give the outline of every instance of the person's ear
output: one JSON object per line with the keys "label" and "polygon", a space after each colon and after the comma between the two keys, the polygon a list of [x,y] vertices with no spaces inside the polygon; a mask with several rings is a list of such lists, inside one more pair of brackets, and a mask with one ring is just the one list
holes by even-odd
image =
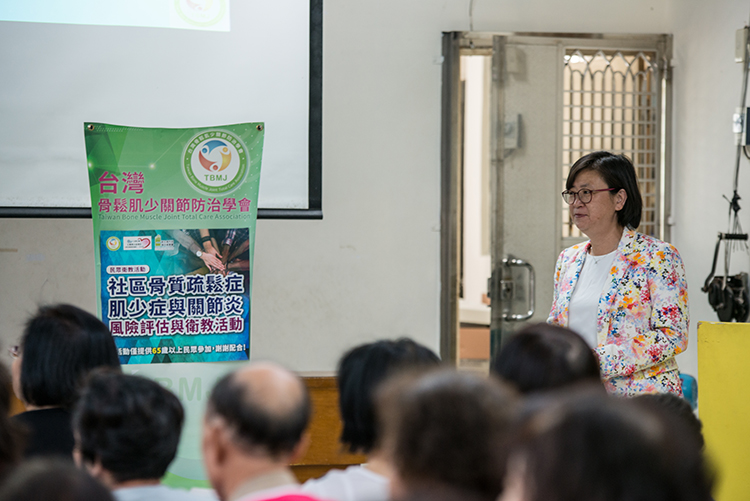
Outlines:
{"label": "person's ear", "polygon": [[220,466],[225,462],[227,454],[225,432],[224,425],[217,419],[204,420],[202,439],[202,450],[204,463],[207,469]]}
{"label": "person's ear", "polygon": [[72,452],[74,462],[76,466],[80,469],[85,469],[85,462],[81,453],[77,446],[74,446],[73,453]]}
{"label": "person's ear", "polygon": [[207,478],[217,494],[219,499],[226,499],[227,494],[226,489],[226,467],[230,453],[228,439],[229,434],[223,420],[216,417],[204,418],[202,433],[202,442],[201,446],[203,462]]}
{"label": "person's ear", "polygon": [[104,470],[100,461],[97,461],[93,463],[89,462],[85,462],[85,467],[88,472],[92,477],[96,478],[100,478],[102,475]]}
{"label": "person's ear", "polygon": [[309,432],[305,432],[293,450],[289,458],[289,464],[293,464],[297,462],[302,459],[308,450],[311,442],[311,436]]}
{"label": "person's ear", "polygon": [[92,477],[98,480],[107,487],[111,489],[117,484],[110,472],[105,469],[99,459],[93,462],[87,461],[81,458],[81,462],[79,466],[86,470]]}
{"label": "person's ear", "polygon": [[622,210],[627,200],[627,192],[623,189],[621,189],[616,193],[615,198],[615,207],[616,211]]}

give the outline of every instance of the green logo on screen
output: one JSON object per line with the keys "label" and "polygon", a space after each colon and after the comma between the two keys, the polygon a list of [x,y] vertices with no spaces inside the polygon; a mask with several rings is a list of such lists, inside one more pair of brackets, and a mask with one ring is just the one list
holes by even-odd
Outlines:
{"label": "green logo on screen", "polygon": [[183,172],[189,184],[198,191],[207,195],[215,195],[226,194],[234,190],[245,180],[248,170],[247,150],[243,142],[236,136],[229,132],[219,130],[203,131],[192,138],[185,147],[183,158]]}

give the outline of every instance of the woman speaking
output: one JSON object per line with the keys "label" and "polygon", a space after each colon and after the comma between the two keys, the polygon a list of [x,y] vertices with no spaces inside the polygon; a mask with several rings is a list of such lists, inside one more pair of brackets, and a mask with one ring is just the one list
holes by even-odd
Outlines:
{"label": "woman speaking", "polygon": [[565,249],[558,258],[555,275],[554,299],[548,322],[569,328],[581,334],[598,357],[602,379],[609,393],[626,396],[642,393],[666,392],[681,393],[681,384],[675,355],[686,350],[688,339],[688,308],[687,285],[682,261],[677,251],[672,245],[636,232],[641,218],[642,202],[633,165],[627,157],[602,151],[589,154],[581,158],[571,167],[562,197],[569,204],[572,221],[590,240]]}

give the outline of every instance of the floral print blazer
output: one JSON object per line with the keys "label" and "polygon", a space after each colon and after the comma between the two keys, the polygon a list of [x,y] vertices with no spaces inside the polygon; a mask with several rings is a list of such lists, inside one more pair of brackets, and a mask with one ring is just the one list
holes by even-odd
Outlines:
{"label": "floral print blazer", "polygon": [[[643,393],[664,392],[681,393],[681,384],[675,356],[687,348],[689,323],[687,285],[683,264],[678,252],[672,245],[626,228],[620,240],[608,280],[600,297],[597,318],[597,347],[594,351],[599,360],[601,376],[609,393],[627,396]],[[591,244],[587,241],[564,250],[558,258],[555,275],[554,299],[548,322],[567,327],[570,300]]]}

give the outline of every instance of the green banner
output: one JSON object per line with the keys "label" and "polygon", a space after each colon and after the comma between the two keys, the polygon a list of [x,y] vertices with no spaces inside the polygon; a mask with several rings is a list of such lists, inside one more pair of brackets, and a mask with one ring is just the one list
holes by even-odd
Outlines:
{"label": "green banner", "polygon": [[86,123],[85,133],[96,247],[97,287],[101,317],[113,333],[122,364],[248,360],[249,355],[250,297],[257,200],[263,140],[263,124],[242,124],[201,129],[150,129]]}
{"label": "green banner", "polygon": [[[166,481],[175,486],[206,486],[200,451],[200,425],[207,395],[216,380],[250,357],[250,316],[255,229],[264,131],[262,122],[189,129],[140,128],[87,122],[84,126],[92,204],[99,314],[112,332],[124,370],[156,379],[177,394],[186,409],[186,421],[176,460],[171,464]],[[217,364],[200,362],[236,362]]]}

